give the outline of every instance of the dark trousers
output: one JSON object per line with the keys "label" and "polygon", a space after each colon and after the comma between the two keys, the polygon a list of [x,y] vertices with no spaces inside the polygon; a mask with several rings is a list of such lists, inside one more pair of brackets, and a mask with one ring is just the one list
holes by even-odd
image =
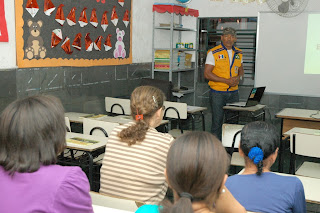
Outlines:
{"label": "dark trousers", "polygon": [[[220,141],[222,137],[222,127],[224,116],[224,112],[223,107],[228,103],[236,102],[239,101],[239,96],[238,91],[234,92],[227,92],[225,93],[221,92],[217,92],[210,90],[210,96],[209,94],[211,108],[212,114],[212,125],[211,132],[218,137]],[[228,113],[228,117],[233,115]]]}

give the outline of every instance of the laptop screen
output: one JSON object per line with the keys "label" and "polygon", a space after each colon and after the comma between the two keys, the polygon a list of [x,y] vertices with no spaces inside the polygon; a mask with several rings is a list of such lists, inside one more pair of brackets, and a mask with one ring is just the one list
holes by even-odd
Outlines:
{"label": "laptop screen", "polygon": [[260,101],[263,95],[264,91],[266,87],[258,87],[256,88],[252,88],[251,92],[250,93],[247,101],[246,106],[254,106],[258,104],[259,104]]}

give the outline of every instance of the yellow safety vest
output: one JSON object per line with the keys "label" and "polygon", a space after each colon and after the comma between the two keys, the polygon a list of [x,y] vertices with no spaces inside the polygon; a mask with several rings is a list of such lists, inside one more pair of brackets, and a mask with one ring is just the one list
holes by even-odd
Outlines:
{"label": "yellow safety vest", "polygon": [[[228,79],[232,77],[238,76],[238,71],[242,64],[241,63],[243,55],[242,54],[242,50],[236,47],[232,46],[232,50],[233,56],[232,63],[230,66],[228,51],[227,53],[227,48],[222,44],[221,44],[209,50],[208,52],[212,52],[215,61],[215,65],[213,71],[212,69],[212,73],[220,77],[222,77]],[[215,91],[228,92],[234,91],[238,90],[238,85],[233,87],[231,87],[228,85],[224,83],[220,82],[209,81],[208,85],[209,85],[211,89]]]}

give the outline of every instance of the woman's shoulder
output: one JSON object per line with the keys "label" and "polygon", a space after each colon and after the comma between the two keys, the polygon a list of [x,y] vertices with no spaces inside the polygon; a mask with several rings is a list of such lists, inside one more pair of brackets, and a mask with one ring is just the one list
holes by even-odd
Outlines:
{"label": "woman's shoulder", "polygon": [[147,136],[149,137],[153,137],[153,139],[157,140],[161,140],[165,142],[170,143],[174,140],[173,136],[167,133],[158,132],[157,130],[153,128],[149,128],[148,133],[147,131]]}
{"label": "woman's shoulder", "polygon": [[157,205],[153,205],[147,204],[149,205],[144,205],[139,208],[135,213],[159,213],[159,206]]}
{"label": "woman's shoulder", "polygon": [[283,175],[272,172],[264,172],[261,176],[254,174],[243,174],[241,175],[239,174],[228,177],[227,182],[227,184],[234,183],[235,183],[242,180],[245,181],[264,181],[265,183],[270,182],[279,183],[277,184],[283,185],[300,184],[301,182],[297,177],[293,176]]}
{"label": "woman's shoulder", "polygon": [[130,126],[135,124],[135,122],[127,122],[129,123],[122,124],[115,127],[113,129],[111,132],[110,136],[109,134],[109,139],[111,139],[120,140],[118,136],[121,131],[129,127]]}
{"label": "woman's shoulder", "polygon": [[274,178],[280,180],[279,182],[282,182],[288,184],[292,184],[301,185],[302,187],[302,183],[301,180],[297,177],[293,175],[283,175],[270,172]]}
{"label": "woman's shoulder", "polygon": [[48,165],[46,166],[41,166],[37,172],[39,173],[39,175],[43,174],[47,176],[49,174],[51,174],[55,176],[55,179],[59,179],[61,180],[71,178],[75,178],[76,180],[79,175],[83,176],[85,175],[81,168],[77,166],[70,166],[52,165]]}
{"label": "woman's shoulder", "polygon": [[301,182],[296,176],[292,175],[288,175],[279,173],[271,172],[266,172],[264,173],[263,173],[266,177],[270,179],[274,179],[280,181],[289,182],[293,183],[291,182]]}
{"label": "woman's shoulder", "polygon": [[131,126],[135,124],[135,122],[131,121],[130,122],[116,126],[113,130],[113,131],[118,132],[119,132],[124,129],[129,128],[127,127]]}

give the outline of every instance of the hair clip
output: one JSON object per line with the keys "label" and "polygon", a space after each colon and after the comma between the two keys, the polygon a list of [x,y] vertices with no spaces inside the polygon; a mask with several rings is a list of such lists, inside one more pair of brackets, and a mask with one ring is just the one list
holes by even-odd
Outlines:
{"label": "hair clip", "polygon": [[156,96],[152,96],[154,103],[158,105],[157,101],[155,97]]}

